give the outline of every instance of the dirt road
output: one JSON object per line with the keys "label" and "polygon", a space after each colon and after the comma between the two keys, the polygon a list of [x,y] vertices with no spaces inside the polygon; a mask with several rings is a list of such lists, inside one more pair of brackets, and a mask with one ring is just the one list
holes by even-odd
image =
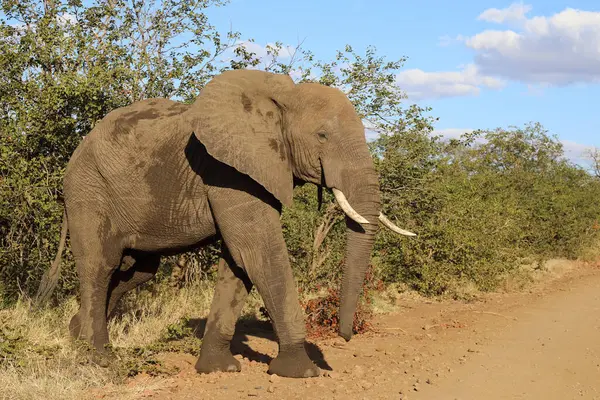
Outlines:
{"label": "dirt road", "polygon": [[290,379],[269,377],[266,373],[268,363],[277,350],[271,332],[263,326],[242,326],[233,348],[241,354],[243,370],[240,374],[197,375],[193,369],[194,356],[166,355],[165,360],[181,367],[180,375],[170,378],[135,377],[129,384],[138,388],[139,398],[168,399],[226,399],[256,397],[270,399],[463,399],[600,399],[600,268],[579,269],[549,283],[533,288],[530,293],[489,295],[482,300],[469,304],[451,301],[433,302],[417,298],[400,298],[397,312],[377,318],[376,333],[357,336],[349,343],[336,339],[320,341],[310,346],[312,358],[323,368],[325,376],[311,379]]}
{"label": "dirt road", "polygon": [[485,346],[478,346],[476,353],[453,373],[439,380],[436,385],[425,387],[413,398],[423,399],[600,399],[600,276],[596,275],[574,282],[551,295],[506,314],[517,319],[486,330],[487,342]]}

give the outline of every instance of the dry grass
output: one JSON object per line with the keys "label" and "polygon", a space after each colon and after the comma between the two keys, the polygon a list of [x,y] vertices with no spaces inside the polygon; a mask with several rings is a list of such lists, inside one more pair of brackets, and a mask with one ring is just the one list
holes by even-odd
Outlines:
{"label": "dry grass", "polygon": [[[108,374],[100,368],[93,365],[80,365],[78,352],[70,342],[67,330],[68,322],[75,309],[75,301],[68,301],[62,308],[36,312],[30,311],[30,302],[22,301],[10,308],[0,311],[0,323],[5,334],[0,336],[3,340],[0,352],[5,357],[12,354],[15,358],[0,360],[0,399],[73,399],[81,397],[81,391],[89,387],[102,385],[108,382],[110,378]],[[14,347],[10,350],[8,346],[12,343]],[[9,334],[12,341],[6,340]]]}
{"label": "dry grass", "polygon": [[[55,400],[81,399],[90,389],[106,386],[121,399],[136,398],[140,391],[153,388],[131,388],[117,383],[124,377],[116,375],[114,370],[99,367],[87,361],[71,340],[68,331],[68,323],[77,310],[77,303],[74,297],[58,308],[33,311],[28,300],[21,301],[7,309],[0,310],[0,399],[38,399]],[[168,326],[176,323],[184,317],[201,318],[208,314],[213,291],[209,283],[199,283],[186,288],[158,290],[154,293],[142,292],[136,296],[130,296],[124,300],[121,313],[109,323],[110,338],[114,346],[122,348],[144,347],[159,340]],[[244,312],[253,314],[258,308],[259,300],[255,294],[249,301]]]}
{"label": "dry grass", "polygon": [[[141,391],[154,389],[150,385],[160,385],[160,380],[148,380],[148,386],[137,385],[133,388],[121,384],[124,377],[110,368],[101,368],[88,362],[69,337],[68,322],[77,310],[78,303],[73,297],[58,308],[33,311],[28,300],[24,300],[6,309],[0,310],[0,399],[26,399],[65,400],[89,397],[95,388],[103,388],[103,392],[123,399],[138,398]],[[109,327],[112,344],[118,348],[129,349],[149,346],[163,339],[168,326],[176,325],[184,318],[204,318],[208,313],[213,292],[212,283],[198,282],[189,286],[178,289],[158,284],[136,295],[131,295],[124,299],[118,316],[110,322]],[[536,281],[562,275],[577,266],[578,262],[563,260],[552,260],[541,269],[523,267],[522,276],[501,286],[506,291],[518,290]],[[395,284],[373,293],[372,310],[375,314],[383,314],[395,311],[406,299],[421,296],[403,284]],[[254,290],[247,302],[243,312],[243,316],[260,316],[261,299]],[[462,300],[476,298],[479,292],[470,286],[456,288]],[[589,259],[598,260],[600,251],[600,246],[590,251]],[[302,296],[304,301],[323,295],[323,290],[318,293],[307,293]]]}
{"label": "dry grass", "polygon": [[109,329],[112,344],[117,347],[123,347],[146,346],[159,340],[166,326],[176,323],[185,317],[205,317],[208,313],[213,293],[212,285],[205,283],[199,283],[184,288],[176,289],[157,290],[153,293],[143,292],[136,296],[130,296],[124,300],[121,308],[125,310],[110,322]]}
{"label": "dry grass", "polygon": [[[102,388],[102,393],[108,393],[122,399],[139,398],[140,391],[153,390],[151,386],[137,385],[133,388],[122,384],[125,376],[115,368],[101,368],[89,362],[87,357],[70,338],[68,328],[70,318],[77,312],[78,304],[75,298],[71,298],[59,307],[33,311],[30,300],[23,300],[8,308],[0,310],[0,399],[26,399],[65,400],[91,397],[96,390]],[[149,347],[163,340],[168,326],[176,326],[185,318],[205,318],[208,314],[213,293],[212,283],[198,282],[183,288],[173,288],[167,285],[157,284],[137,294],[131,294],[124,299],[116,316],[109,324],[111,343],[119,350]],[[262,318],[260,309],[263,305],[262,299],[254,290],[249,297],[242,313],[242,317]],[[382,312],[390,310],[389,299],[377,299],[377,308]],[[304,301],[324,294],[324,292],[302,295]],[[160,385],[160,379],[149,380],[148,385]]]}
{"label": "dry grass", "polygon": [[593,262],[597,263],[600,262],[600,239],[598,239],[594,245],[587,247],[583,248],[580,252],[580,258],[582,261],[589,262]]}

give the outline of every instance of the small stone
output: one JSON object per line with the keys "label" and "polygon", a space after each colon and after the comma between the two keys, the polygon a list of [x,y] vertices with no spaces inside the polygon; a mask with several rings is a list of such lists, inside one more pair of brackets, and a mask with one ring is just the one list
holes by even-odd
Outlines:
{"label": "small stone", "polygon": [[271,376],[270,374],[269,381],[272,383],[276,383],[280,381],[280,377],[276,374],[272,374]]}
{"label": "small stone", "polygon": [[246,395],[249,397],[256,397],[259,395],[255,392],[250,392]]}
{"label": "small stone", "polygon": [[374,386],[373,385],[373,384],[367,381],[361,381],[361,387],[365,390],[367,390]]}
{"label": "small stone", "polygon": [[275,387],[272,385],[271,385],[267,388],[267,392],[270,393],[274,393],[275,391]]}
{"label": "small stone", "polygon": [[426,381],[426,383],[431,385],[432,383],[433,385],[433,382],[431,378],[427,378]]}
{"label": "small stone", "polygon": [[340,374],[334,371],[325,371],[323,375],[324,377],[328,377],[334,379],[338,379],[340,378]]}

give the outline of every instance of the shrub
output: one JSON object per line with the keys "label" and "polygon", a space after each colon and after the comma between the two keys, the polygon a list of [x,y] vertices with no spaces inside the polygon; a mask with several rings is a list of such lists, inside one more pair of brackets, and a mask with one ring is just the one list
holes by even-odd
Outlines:
{"label": "shrub", "polygon": [[[416,238],[401,237],[383,230],[377,236],[373,262],[376,275],[385,282],[404,282],[423,293],[432,295],[450,292],[455,285],[474,284],[481,290],[492,290],[507,275],[516,271],[524,258],[576,257],[598,237],[592,223],[600,219],[600,180],[565,159],[561,143],[539,124],[476,132],[448,142],[433,134],[433,118],[427,115],[430,109],[403,105],[405,96],[394,80],[405,59],[387,61],[369,46],[363,56],[347,46],[327,62],[317,61],[310,52],[301,50],[293,57],[300,81],[312,80],[344,90],[369,129],[382,133],[370,146],[380,175],[384,212],[400,225],[419,234]],[[0,293],[2,305],[35,292],[57,249],[62,211],[61,185],[64,169],[73,150],[99,119],[115,108],[149,97],[167,97],[190,102],[210,77],[224,69],[260,66],[260,60],[244,46],[231,47],[241,36],[230,31],[225,39],[207,21],[204,8],[223,4],[220,0],[193,0],[180,6],[179,2],[152,0],[163,11],[155,19],[125,2],[87,6],[79,2],[26,0],[18,2],[0,0],[4,14],[0,18]],[[319,285],[338,286],[343,261],[344,229],[341,212],[331,204],[332,196],[325,192],[323,209],[317,210],[316,189],[311,185],[295,188],[294,207],[283,209],[282,224],[293,268],[303,290],[313,290]],[[176,276],[176,285],[184,285],[199,279],[212,279],[220,245],[217,241],[208,248],[179,257],[166,258],[157,279]],[[78,286],[68,245],[56,297],[58,302],[75,293]],[[270,60],[263,69],[288,73],[293,66],[276,58],[283,46],[279,43],[268,48]],[[216,57],[229,49],[236,55],[230,63],[216,63]],[[143,43],[127,41],[137,32],[146,31],[149,39]],[[75,20],[65,19],[65,14],[76,15]],[[597,152],[590,155],[597,162]]]}
{"label": "shrub", "polygon": [[600,215],[597,199],[600,194],[600,183],[584,170],[565,159],[561,144],[556,138],[550,137],[540,124],[528,124],[524,127],[475,132],[449,142],[423,132],[400,132],[384,136],[375,143],[376,160],[381,176],[386,211],[418,234],[417,238],[407,240],[387,232],[381,232],[377,238],[376,249],[378,272],[386,282],[404,281],[425,294],[441,294],[462,283],[473,283],[481,290],[493,290],[506,275],[516,271],[526,258],[540,260],[551,257],[575,258],[598,237],[592,226]]}

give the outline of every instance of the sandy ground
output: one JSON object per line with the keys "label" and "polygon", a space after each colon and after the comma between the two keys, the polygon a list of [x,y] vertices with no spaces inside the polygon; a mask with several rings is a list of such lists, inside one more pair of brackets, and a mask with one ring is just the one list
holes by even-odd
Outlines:
{"label": "sandy ground", "polygon": [[[139,389],[139,398],[166,399],[228,399],[256,397],[270,399],[462,399],[600,399],[600,267],[594,266],[572,268],[564,266],[557,277],[532,286],[527,293],[491,294],[469,304],[456,301],[430,301],[419,298],[400,298],[397,310],[393,313],[376,317],[375,332],[356,336],[348,344],[339,338],[318,341],[309,345],[311,357],[323,370],[323,377],[308,379],[273,378],[266,374],[269,360],[276,354],[276,345],[269,325],[256,323],[241,325],[232,348],[242,362],[242,372],[234,374],[222,373],[198,376],[193,369],[195,358],[187,355],[164,355],[165,362],[180,366],[180,374],[169,378],[135,377],[127,384]],[[90,397],[112,398],[109,387],[100,393],[96,392]]]}

